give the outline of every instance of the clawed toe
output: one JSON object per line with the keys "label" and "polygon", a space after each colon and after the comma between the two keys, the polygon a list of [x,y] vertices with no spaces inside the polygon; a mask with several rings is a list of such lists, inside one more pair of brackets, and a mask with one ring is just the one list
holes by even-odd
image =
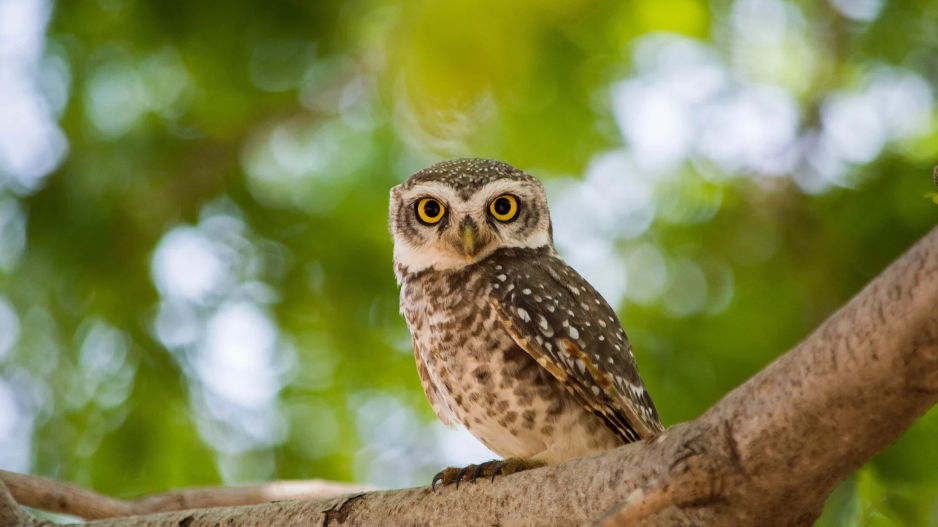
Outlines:
{"label": "clawed toe", "polygon": [[464,467],[457,472],[455,479],[455,486],[458,490],[459,485],[463,478],[465,474],[471,470],[474,472],[477,467],[476,465],[469,465]]}
{"label": "clawed toe", "polygon": [[495,464],[499,463],[499,460],[490,460],[492,461],[485,462],[478,465],[473,472],[471,482],[475,483],[477,479],[480,475],[485,476],[491,471],[491,467]]}
{"label": "clawed toe", "polygon": [[431,489],[435,492],[435,486],[439,481],[443,486],[448,485],[454,482],[458,473],[459,473],[459,469],[452,467],[448,467],[435,475],[432,481],[431,485]]}
{"label": "clawed toe", "polygon": [[470,482],[475,483],[479,477],[491,477],[493,483],[496,475],[508,475],[527,470],[542,467],[547,463],[521,458],[508,458],[504,460],[494,460],[476,465],[469,465],[463,468],[449,467],[435,475],[431,484],[431,489],[435,492],[435,487],[438,482],[444,486],[454,483],[457,489],[467,474],[471,474]]}

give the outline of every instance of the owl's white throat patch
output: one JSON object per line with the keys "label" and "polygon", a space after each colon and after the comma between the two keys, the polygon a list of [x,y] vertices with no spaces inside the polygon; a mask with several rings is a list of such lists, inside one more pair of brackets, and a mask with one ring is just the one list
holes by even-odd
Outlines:
{"label": "owl's white throat patch", "polygon": [[[546,233],[533,236],[524,243],[513,244],[509,243],[494,244],[486,248],[469,263],[464,256],[447,249],[441,249],[432,245],[421,247],[415,247],[402,243],[395,243],[393,256],[395,264],[405,267],[408,273],[417,273],[431,268],[435,270],[447,270],[460,269],[469,265],[483,261],[495,251],[501,248],[520,248],[539,249],[550,245],[549,237]],[[398,281],[403,277],[398,276]]]}
{"label": "owl's white throat patch", "polygon": [[405,243],[395,243],[393,255],[395,263],[406,268],[408,273],[416,273],[431,268],[439,270],[456,269],[463,267],[467,264],[465,257],[453,254],[449,251],[442,251],[431,245],[423,247],[415,247]]}

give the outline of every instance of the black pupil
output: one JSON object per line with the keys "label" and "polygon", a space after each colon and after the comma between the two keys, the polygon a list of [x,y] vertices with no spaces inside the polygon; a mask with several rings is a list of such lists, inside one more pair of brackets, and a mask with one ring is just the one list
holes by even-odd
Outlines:
{"label": "black pupil", "polygon": [[507,198],[501,197],[496,200],[493,206],[493,208],[498,215],[503,216],[508,214],[511,210],[511,202]]}
{"label": "black pupil", "polygon": [[439,215],[440,211],[440,206],[438,202],[434,201],[429,201],[424,204],[424,212],[427,216],[431,218],[435,218]]}

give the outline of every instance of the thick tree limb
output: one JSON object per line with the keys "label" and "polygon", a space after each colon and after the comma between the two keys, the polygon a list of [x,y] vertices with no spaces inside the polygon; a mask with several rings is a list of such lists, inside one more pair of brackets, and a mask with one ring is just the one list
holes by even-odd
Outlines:
{"label": "thick tree limb", "polygon": [[659,478],[640,488],[631,493],[628,498],[611,509],[598,519],[590,523],[585,527],[629,527],[636,524],[667,506],[675,504],[675,487],[668,483],[666,478]]}
{"label": "thick tree limb", "polygon": [[38,521],[28,515],[16,502],[9,492],[3,481],[0,479],[0,526],[7,527],[23,527],[35,525],[39,523]]}
{"label": "thick tree limb", "polygon": [[322,480],[284,481],[246,486],[192,488],[157,494],[131,500],[123,500],[105,496],[71,484],[33,475],[21,474],[0,470],[0,482],[5,483],[16,502],[22,505],[46,511],[89,519],[97,519],[152,514],[162,512],[227,506],[252,505],[287,499],[312,499],[329,498],[351,492],[361,492],[370,489],[365,486],[332,482]]}
{"label": "thick tree limb", "polygon": [[292,500],[255,506],[210,509],[92,522],[90,527],[153,526],[276,525],[289,526],[327,525],[358,526],[404,525],[465,526],[498,524],[504,527],[582,525],[631,496],[603,520],[620,518],[646,526],[726,526],[749,525],[812,526],[831,490],[852,471],[893,441],[938,400],[938,231],[934,229],[803,342],[728,395],[696,421],[673,426],[650,442],[632,444],[598,455],[476,484],[430,492],[429,487],[352,495],[326,500]]}

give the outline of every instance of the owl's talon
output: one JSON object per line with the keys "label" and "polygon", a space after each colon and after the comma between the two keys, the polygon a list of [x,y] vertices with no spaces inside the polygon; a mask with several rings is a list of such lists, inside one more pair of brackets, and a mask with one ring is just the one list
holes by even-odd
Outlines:
{"label": "owl's talon", "polygon": [[466,476],[471,473],[470,483],[475,483],[478,478],[491,476],[492,483],[497,475],[508,475],[527,470],[546,466],[545,462],[519,458],[508,458],[503,460],[492,460],[477,465],[472,464],[462,468],[449,467],[436,474],[431,483],[431,489],[435,492],[435,486],[439,482],[444,486],[454,483],[457,489]]}
{"label": "owl's talon", "polygon": [[435,486],[438,482],[445,486],[457,481],[457,477],[461,474],[460,469],[453,467],[447,467],[435,475],[431,483],[431,488],[435,493]]}
{"label": "owl's talon", "polygon": [[469,465],[462,468],[457,472],[455,479],[455,486],[458,490],[459,485],[463,478],[466,473],[471,469],[474,471],[477,467],[476,465]]}
{"label": "owl's talon", "polygon": [[474,484],[480,475],[487,475],[486,470],[492,465],[498,463],[498,460],[492,460],[480,464],[476,467],[473,473],[471,481]]}

